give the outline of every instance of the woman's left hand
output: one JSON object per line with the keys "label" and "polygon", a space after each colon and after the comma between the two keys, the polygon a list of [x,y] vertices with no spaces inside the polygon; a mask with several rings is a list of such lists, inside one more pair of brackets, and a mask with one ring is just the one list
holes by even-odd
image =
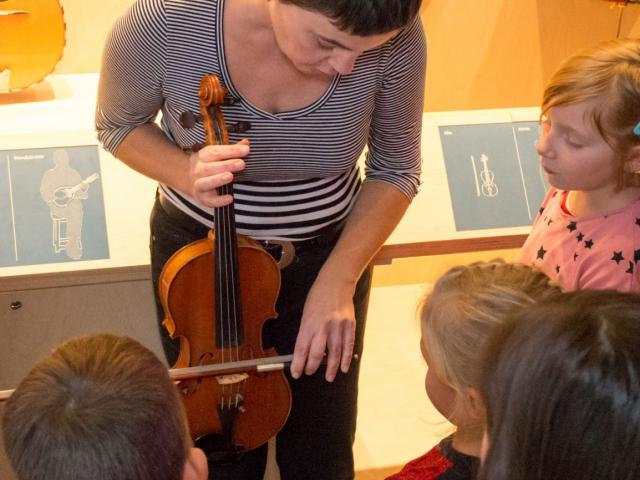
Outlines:
{"label": "woman's left hand", "polygon": [[309,292],[305,303],[300,327],[295,346],[293,359],[291,365],[291,373],[294,378],[299,378],[303,371],[308,375],[313,374],[318,368],[327,354],[325,379],[330,382],[334,380],[339,367],[344,374],[348,371],[353,353],[355,337],[355,317],[353,299],[355,288],[355,283],[349,281],[339,280],[320,273]]}
{"label": "woman's left hand", "polygon": [[409,204],[409,199],[395,187],[385,182],[373,181],[364,183],[359,193],[358,198],[336,245],[321,269],[307,296],[290,368],[293,378],[299,378],[303,372],[309,375],[317,370],[326,353],[327,357],[326,379],[333,382],[339,368],[344,374],[348,371],[352,358],[355,340],[355,314],[353,300],[356,285],[361,274],[399,221]]}

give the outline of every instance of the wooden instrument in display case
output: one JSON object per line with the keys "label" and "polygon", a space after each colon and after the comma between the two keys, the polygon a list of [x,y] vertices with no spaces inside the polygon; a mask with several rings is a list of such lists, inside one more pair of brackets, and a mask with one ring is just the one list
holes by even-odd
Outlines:
{"label": "wooden instrument in display case", "polygon": [[1,34],[0,49],[0,93],[23,89],[41,80],[53,70],[61,58],[65,44],[65,24],[63,16],[63,10],[58,0],[0,0],[0,30]]}

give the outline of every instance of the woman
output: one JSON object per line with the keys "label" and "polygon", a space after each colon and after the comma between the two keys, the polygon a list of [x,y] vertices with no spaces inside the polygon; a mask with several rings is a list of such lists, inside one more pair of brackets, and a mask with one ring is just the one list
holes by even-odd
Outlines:
{"label": "woman", "polygon": [[[233,180],[237,231],[262,241],[289,240],[295,248],[295,260],[282,271],[282,285],[276,308],[279,318],[265,327],[264,340],[281,354],[295,354],[290,370],[293,404],[290,418],[278,437],[277,459],[283,478],[352,478],[358,368],[350,364],[353,353],[360,353],[370,280],[369,263],[402,216],[418,187],[420,170],[420,136],[425,70],[425,45],[418,14],[420,0],[196,0],[187,3],[175,0],[138,0],[115,25],[105,47],[96,121],[102,145],[132,168],[159,181],[158,198],[151,218],[153,278],[156,282],[163,264],[177,248],[205,236],[212,224],[206,213],[210,208],[231,203],[231,197],[217,194],[216,188]],[[230,93],[230,105],[222,108],[228,124],[236,127],[227,146],[209,146],[196,151],[193,145],[204,141],[201,122],[189,127],[199,110],[197,90],[202,75],[215,73]],[[244,456],[242,468],[252,463],[251,473],[231,473],[232,478],[262,478],[264,449]],[[357,160],[365,146],[369,146],[365,181],[361,183]],[[165,349],[171,364],[177,352],[165,335]],[[163,111],[161,129],[152,122],[159,110]],[[315,373],[327,352],[325,374]],[[216,466],[211,469],[219,479],[222,470]]]}

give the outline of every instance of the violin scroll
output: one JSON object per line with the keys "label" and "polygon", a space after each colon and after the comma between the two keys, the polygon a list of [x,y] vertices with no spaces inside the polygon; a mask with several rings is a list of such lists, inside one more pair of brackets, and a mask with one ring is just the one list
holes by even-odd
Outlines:
{"label": "violin scroll", "polygon": [[201,115],[204,124],[206,145],[225,145],[229,143],[228,132],[220,106],[225,103],[225,90],[220,81],[215,75],[206,75],[201,80],[199,92]]}

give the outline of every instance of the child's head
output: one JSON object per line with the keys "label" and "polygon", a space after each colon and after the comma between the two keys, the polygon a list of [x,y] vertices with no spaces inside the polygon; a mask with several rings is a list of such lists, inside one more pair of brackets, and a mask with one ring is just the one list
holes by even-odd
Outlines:
{"label": "child's head", "polygon": [[640,479],[640,295],[610,291],[584,291],[567,293],[553,301],[532,306],[519,314],[490,340],[484,365],[486,374],[482,390],[487,409],[487,426],[488,446],[482,479],[503,480],[627,479]]}
{"label": "child's head", "polygon": [[201,452],[191,449],[191,441],[181,400],[165,366],[151,351],[132,339],[103,334],[72,339],[58,348],[48,357],[36,365],[20,384],[7,402],[3,418],[3,430],[5,449],[19,480],[44,479],[110,480],[119,479],[152,480],[178,480],[184,478],[206,478],[206,460]]}
{"label": "child's head", "polygon": [[[586,117],[581,120],[603,139],[613,152],[617,185],[618,189],[630,186],[640,186],[640,175],[632,173],[640,168],[640,125],[640,40],[636,39],[608,41],[586,50],[568,59],[552,77],[544,92],[542,107],[542,118],[553,117],[553,108],[581,105],[585,108],[579,112]],[[580,132],[576,139],[568,138],[569,146],[583,147],[589,138],[580,138]],[[571,137],[572,132],[563,132],[567,137]]]}
{"label": "child's head", "polygon": [[[500,260],[480,262],[465,266],[456,266],[444,274],[435,284],[432,291],[426,296],[420,308],[423,353],[428,364],[427,377],[425,381],[428,394],[437,409],[457,426],[469,420],[468,412],[476,411],[470,389],[479,390],[482,376],[481,361],[483,347],[486,340],[498,326],[502,324],[509,315],[540,300],[559,294],[559,287],[553,285],[544,273],[527,265],[506,263]],[[481,416],[476,421],[481,427],[483,412],[480,407]]]}

